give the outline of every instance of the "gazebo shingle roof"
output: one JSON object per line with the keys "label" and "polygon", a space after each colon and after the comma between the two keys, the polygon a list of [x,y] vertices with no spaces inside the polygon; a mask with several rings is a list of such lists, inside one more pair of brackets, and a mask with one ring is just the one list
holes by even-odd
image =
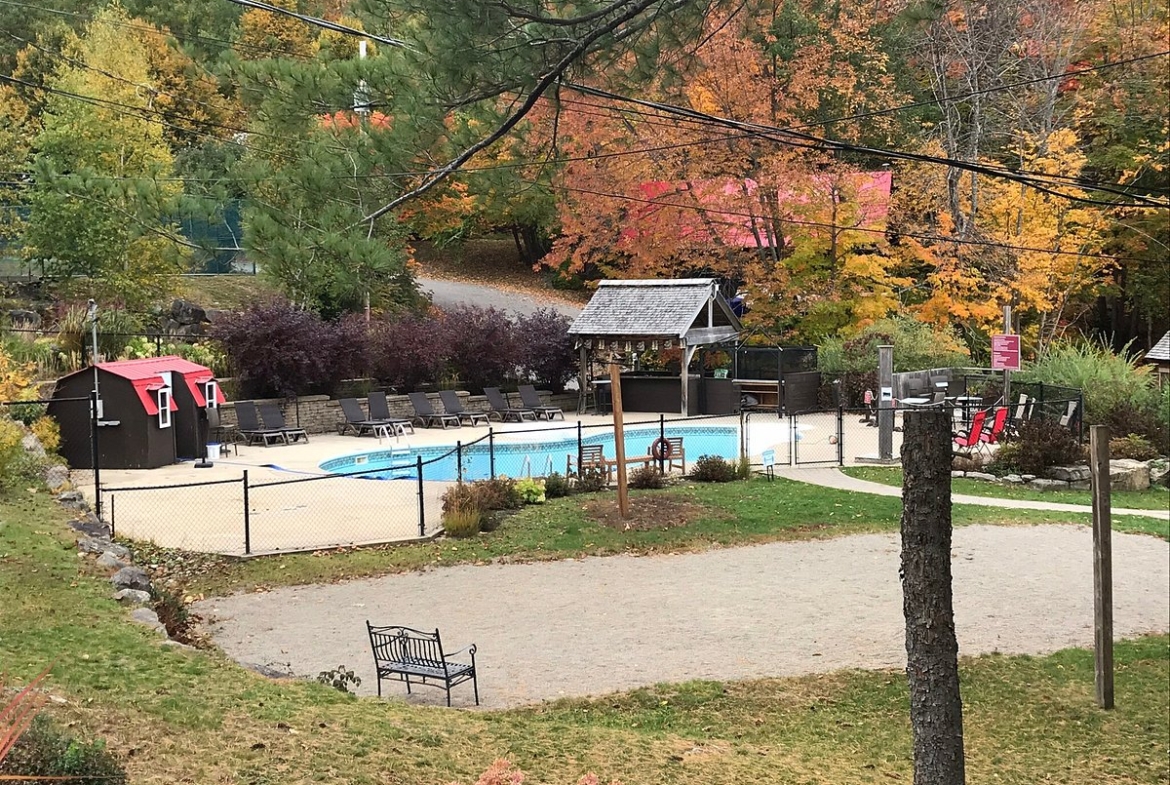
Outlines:
{"label": "gazebo shingle roof", "polygon": [[1170,362],[1170,330],[1145,354],[1145,360],[1152,361]]}
{"label": "gazebo shingle roof", "polygon": [[694,279],[602,281],[590,301],[569,328],[569,333],[581,337],[675,338],[683,339],[696,328],[704,333],[704,338],[711,339],[704,310],[710,302],[714,305],[716,313],[713,329],[734,338],[740,325],[719,291],[713,278]]}

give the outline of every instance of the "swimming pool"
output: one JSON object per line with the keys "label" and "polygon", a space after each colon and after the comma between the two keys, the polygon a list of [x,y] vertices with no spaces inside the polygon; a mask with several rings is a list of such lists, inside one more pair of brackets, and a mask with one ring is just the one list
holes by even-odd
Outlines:
{"label": "swimming pool", "polygon": [[[546,476],[551,472],[565,473],[568,458],[577,454],[578,444],[576,434],[550,439],[534,439],[534,432],[501,432],[496,434],[490,446],[487,440],[462,447],[463,480],[487,479],[493,473],[513,477]],[[458,457],[450,445],[380,449],[334,458],[319,464],[323,471],[372,479],[417,479],[417,463],[420,456],[424,462],[423,476],[426,481],[455,481],[458,477]],[[683,437],[688,464],[702,455],[716,455],[733,461],[739,455],[739,432],[736,426],[666,426],[666,437]],[[649,428],[628,427],[625,432],[626,455],[647,455],[650,446],[660,435],[657,425]],[[613,433],[609,431],[582,436],[581,443],[587,445],[601,445],[606,456],[611,458],[615,455]]]}

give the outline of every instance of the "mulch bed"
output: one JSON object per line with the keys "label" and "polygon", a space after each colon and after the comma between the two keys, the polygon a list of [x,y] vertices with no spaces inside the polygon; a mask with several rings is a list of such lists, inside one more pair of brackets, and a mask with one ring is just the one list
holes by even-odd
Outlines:
{"label": "mulch bed", "polygon": [[632,530],[647,531],[668,529],[686,525],[702,518],[721,517],[722,513],[698,503],[681,499],[676,496],[656,493],[639,494],[630,498],[629,518],[621,518],[616,492],[591,500],[583,507],[588,516],[602,525],[622,531]]}

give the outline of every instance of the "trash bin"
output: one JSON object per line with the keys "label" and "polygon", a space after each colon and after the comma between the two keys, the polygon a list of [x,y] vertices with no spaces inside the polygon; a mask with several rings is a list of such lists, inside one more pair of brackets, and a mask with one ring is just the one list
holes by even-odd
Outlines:
{"label": "trash bin", "polygon": [[208,460],[218,459],[222,456],[220,443],[212,442],[208,442],[206,446],[206,456]]}

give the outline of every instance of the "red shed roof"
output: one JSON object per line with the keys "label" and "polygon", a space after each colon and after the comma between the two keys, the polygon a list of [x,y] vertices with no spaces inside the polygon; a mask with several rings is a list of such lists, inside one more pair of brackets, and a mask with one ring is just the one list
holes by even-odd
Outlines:
{"label": "red shed roof", "polygon": [[[167,372],[180,374],[198,406],[205,406],[204,388],[205,383],[214,379],[214,373],[208,368],[175,355],[161,357],[107,362],[97,364],[99,369],[130,381],[148,415],[158,415],[157,395],[152,394],[166,386],[162,374]],[[217,385],[216,396],[219,403],[226,402],[222,392]],[[171,411],[179,411],[173,395],[170,400]]]}

